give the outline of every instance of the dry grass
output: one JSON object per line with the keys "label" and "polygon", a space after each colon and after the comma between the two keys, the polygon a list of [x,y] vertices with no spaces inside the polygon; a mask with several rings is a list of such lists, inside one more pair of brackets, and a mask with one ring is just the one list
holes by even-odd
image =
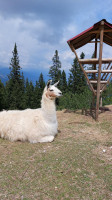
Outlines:
{"label": "dry grass", "polygon": [[23,200],[111,200],[112,198],[112,161],[111,153],[112,149],[112,112],[107,112],[100,114],[99,122],[95,122],[90,116],[85,116],[81,115],[79,110],[77,113],[71,112],[58,111],[57,113],[59,124],[59,133],[54,142],[53,143],[39,144],[33,144],[17,142],[15,143],[0,139],[0,200],[16,200],[14,199]]}

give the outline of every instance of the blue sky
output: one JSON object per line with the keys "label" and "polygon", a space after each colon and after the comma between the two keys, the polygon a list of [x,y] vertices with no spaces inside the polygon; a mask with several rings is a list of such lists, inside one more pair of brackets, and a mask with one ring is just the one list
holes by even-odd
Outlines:
{"label": "blue sky", "polygon": [[[31,73],[41,71],[48,71],[50,66],[52,65],[52,58],[56,49],[57,49],[59,53],[59,57],[62,64],[62,68],[66,71],[70,69],[74,56],[69,47],[66,41],[69,39],[88,28],[98,21],[105,18],[108,22],[112,23],[112,0],[30,0],[32,1],[24,0],[0,0],[0,66],[8,69],[12,55],[12,51],[14,47],[15,41],[17,45],[21,67],[26,71],[31,71]],[[90,46],[89,48],[85,47],[84,52],[88,57],[93,51]],[[112,50],[106,46],[105,51],[106,54],[111,57]],[[79,55],[82,52],[82,48],[78,52]]]}

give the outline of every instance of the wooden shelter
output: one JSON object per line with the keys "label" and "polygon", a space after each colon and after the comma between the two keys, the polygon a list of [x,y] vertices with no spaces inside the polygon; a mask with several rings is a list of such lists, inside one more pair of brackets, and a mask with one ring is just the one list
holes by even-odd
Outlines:
{"label": "wooden shelter", "polygon": [[[112,24],[111,24],[104,19],[95,24],[91,27],[81,33],[69,40],[67,42],[74,53],[86,78],[89,86],[91,90],[93,93],[93,103],[94,105],[94,100],[96,95],[96,104],[95,115],[95,119],[98,120],[99,109],[99,105],[100,99],[102,93],[106,88],[110,81],[112,76],[112,68],[111,64],[112,62],[112,58],[102,58],[103,47],[103,43],[105,43],[108,45],[112,46]],[[79,48],[83,46],[88,43],[94,43],[94,51],[95,53],[94,58],[90,59],[79,59],[79,58],[76,51]],[[92,70],[89,69],[87,70],[84,69],[84,64],[91,64],[94,66]],[[92,73],[92,79],[93,80],[89,79],[88,74]],[[99,44],[99,56],[97,56],[98,42]],[[105,63],[105,67],[104,65]]]}

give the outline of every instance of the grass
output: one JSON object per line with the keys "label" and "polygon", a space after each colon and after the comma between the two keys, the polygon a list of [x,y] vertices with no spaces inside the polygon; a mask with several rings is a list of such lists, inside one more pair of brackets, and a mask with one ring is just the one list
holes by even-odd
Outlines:
{"label": "grass", "polygon": [[[110,141],[112,133],[112,124],[109,115],[109,120],[106,124],[107,116],[100,117],[100,121],[97,123],[88,116],[83,116],[79,114],[75,113],[64,113],[64,111],[59,111],[57,112],[59,124],[59,134],[52,143],[40,144],[36,144],[24,143],[20,142],[12,143],[6,140],[0,139],[0,200],[16,200],[14,199],[23,200],[112,200],[112,188],[111,184],[112,176],[111,178],[112,172],[111,157],[110,155],[111,145]],[[106,153],[103,153],[102,149],[106,149]]]}

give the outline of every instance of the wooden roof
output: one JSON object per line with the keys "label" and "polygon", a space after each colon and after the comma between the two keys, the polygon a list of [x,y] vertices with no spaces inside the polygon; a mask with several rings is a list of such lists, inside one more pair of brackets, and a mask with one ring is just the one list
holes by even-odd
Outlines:
{"label": "wooden roof", "polygon": [[100,39],[100,31],[101,23],[104,27],[104,31],[103,42],[111,46],[112,46],[112,24],[111,24],[104,19],[102,19],[102,20],[96,23],[92,26],[79,34],[72,38],[67,41],[67,42],[72,50],[72,44],[74,48],[77,49],[83,46],[91,41],[96,38],[99,39]]}

